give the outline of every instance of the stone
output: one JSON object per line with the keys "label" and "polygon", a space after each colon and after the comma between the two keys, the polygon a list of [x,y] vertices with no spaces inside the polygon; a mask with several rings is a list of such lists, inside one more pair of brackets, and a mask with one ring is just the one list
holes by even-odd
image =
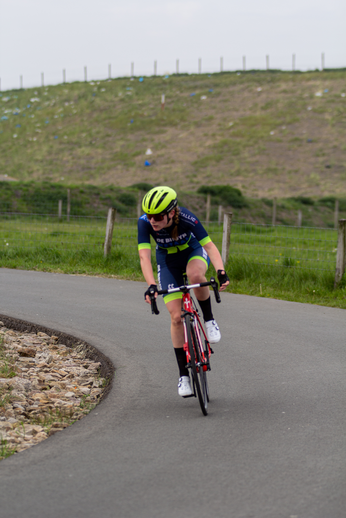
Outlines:
{"label": "stone", "polygon": [[26,347],[28,348],[22,348],[18,349],[18,352],[20,356],[27,357],[35,357],[36,355],[36,350],[32,348]]}
{"label": "stone", "polygon": [[[0,410],[0,434],[8,443],[14,452],[19,452],[36,444],[73,423],[75,420],[83,418],[91,409],[79,407],[82,400],[91,403],[90,408],[94,406],[102,394],[105,380],[99,376],[98,372],[101,364],[87,358],[81,350],[77,342],[76,349],[67,348],[65,344],[60,344],[58,337],[50,337],[45,333],[21,333],[2,327],[0,331],[7,356],[14,365],[16,376],[12,378],[0,378],[0,386],[2,393],[2,397],[9,395],[8,401]],[[64,416],[65,423],[57,422],[52,426],[48,424],[54,415],[59,416]]]}

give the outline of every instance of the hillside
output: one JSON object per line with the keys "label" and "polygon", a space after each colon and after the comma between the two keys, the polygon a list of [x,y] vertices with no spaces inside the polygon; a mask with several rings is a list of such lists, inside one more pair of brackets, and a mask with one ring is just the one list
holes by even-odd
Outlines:
{"label": "hillside", "polygon": [[[125,78],[84,83],[76,83],[0,93],[0,174],[19,180],[46,180],[66,184],[80,184],[111,185],[125,187],[137,182],[168,183],[179,190],[195,191],[200,184],[228,184],[238,188],[248,197],[333,196],[346,196],[346,71],[332,71],[301,73],[259,72],[246,73],[225,73],[209,75],[182,75],[166,77]],[[165,94],[165,108],[161,109],[161,94]],[[149,147],[153,155],[144,155]],[[151,166],[143,165],[147,159]]]}

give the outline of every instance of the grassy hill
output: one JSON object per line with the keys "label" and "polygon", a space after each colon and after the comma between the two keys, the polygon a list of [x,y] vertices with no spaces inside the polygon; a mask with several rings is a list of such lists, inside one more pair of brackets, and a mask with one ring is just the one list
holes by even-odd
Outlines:
{"label": "grassy hill", "polygon": [[[238,188],[248,197],[261,198],[309,196],[307,197],[346,196],[346,70],[302,73],[254,72],[244,73],[224,73],[209,75],[175,75],[168,77],[123,78],[111,80],[68,84],[0,93],[0,174],[24,181],[33,180],[59,182],[65,185],[82,183],[126,187],[138,182],[167,183],[181,191],[196,191],[201,184],[227,184]],[[165,94],[165,108],[161,109],[161,94]],[[144,155],[149,147],[153,155]],[[151,166],[143,165],[147,159]]]}

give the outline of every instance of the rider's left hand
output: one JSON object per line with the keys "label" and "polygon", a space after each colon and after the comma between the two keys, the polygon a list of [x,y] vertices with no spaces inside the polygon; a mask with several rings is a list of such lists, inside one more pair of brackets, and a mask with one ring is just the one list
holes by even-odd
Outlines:
{"label": "rider's left hand", "polygon": [[230,281],[228,276],[225,270],[218,270],[217,273],[218,280],[220,285],[219,291],[224,291],[229,284]]}

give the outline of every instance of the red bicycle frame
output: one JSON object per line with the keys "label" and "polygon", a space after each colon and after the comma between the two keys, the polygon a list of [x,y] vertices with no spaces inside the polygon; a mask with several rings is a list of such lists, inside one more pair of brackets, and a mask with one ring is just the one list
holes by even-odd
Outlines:
{"label": "red bicycle frame", "polygon": [[[196,333],[197,343],[200,351],[201,365],[204,371],[207,371],[209,367],[209,360],[211,353],[211,349],[205,332],[200,320],[199,316],[197,312],[193,306],[192,300],[189,292],[183,293],[182,306],[183,311],[183,315],[190,314],[193,318],[192,324]],[[187,332],[185,321],[183,318],[184,332],[184,350],[186,353],[187,360],[187,364],[191,364],[191,357],[189,352]],[[202,345],[202,341],[203,337],[207,346],[207,359],[204,349]],[[202,330],[203,336],[201,336],[200,330]],[[195,325],[196,320],[199,325]],[[197,368],[201,367],[198,364]],[[196,353],[194,357],[197,357]]]}

